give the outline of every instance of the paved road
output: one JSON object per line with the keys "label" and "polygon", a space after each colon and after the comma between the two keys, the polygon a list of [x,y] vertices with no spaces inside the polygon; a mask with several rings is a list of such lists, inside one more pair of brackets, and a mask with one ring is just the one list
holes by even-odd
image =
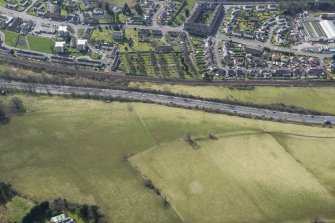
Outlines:
{"label": "paved road", "polygon": [[264,109],[242,106],[231,105],[227,104],[187,98],[171,96],[159,94],[143,93],[144,92],[127,91],[106,89],[79,87],[52,85],[34,84],[18,82],[9,82],[4,80],[0,80],[0,88],[5,89],[13,89],[21,91],[28,91],[33,88],[36,93],[58,95],[70,95],[85,96],[90,95],[99,96],[107,98],[118,98],[116,97],[137,101],[143,101],[168,105],[178,105],[186,108],[201,109],[203,108],[208,109],[214,109],[223,112],[239,115],[248,115],[256,117],[277,120],[309,124],[323,124],[325,119],[335,120],[335,116],[315,116],[275,111]]}
{"label": "paved road", "polygon": [[[0,6],[0,12],[5,15],[19,17],[25,20],[31,20],[37,23],[38,24],[45,24],[47,23],[61,25],[67,25],[71,26],[75,30],[88,28],[89,27],[98,27],[99,25],[89,26],[90,25],[82,24],[71,24],[63,22],[53,21],[54,20],[51,21],[46,18],[39,17],[27,14],[25,11],[21,12],[20,12],[13,10]],[[173,31],[182,31],[184,27],[159,26],[161,25],[156,24],[150,25],[152,26],[141,25],[137,25],[125,24],[124,26],[128,28],[141,28],[152,29],[161,30],[162,32]],[[112,22],[111,24],[107,24],[101,25],[99,26],[104,27],[114,25]]]}

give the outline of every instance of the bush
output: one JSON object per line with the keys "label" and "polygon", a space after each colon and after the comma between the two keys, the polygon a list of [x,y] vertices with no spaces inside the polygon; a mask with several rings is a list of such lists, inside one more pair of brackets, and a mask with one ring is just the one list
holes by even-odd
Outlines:
{"label": "bush", "polygon": [[0,124],[5,124],[9,122],[9,117],[4,106],[0,104]]}
{"label": "bush", "polygon": [[21,99],[17,97],[13,97],[10,102],[10,108],[12,112],[17,113],[24,113],[26,112],[26,108],[25,108]]}
{"label": "bush", "polygon": [[0,205],[3,204],[7,203],[8,201],[12,199],[12,198],[15,194],[15,192],[11,189],[11,185],[5,182],[0,182]]}

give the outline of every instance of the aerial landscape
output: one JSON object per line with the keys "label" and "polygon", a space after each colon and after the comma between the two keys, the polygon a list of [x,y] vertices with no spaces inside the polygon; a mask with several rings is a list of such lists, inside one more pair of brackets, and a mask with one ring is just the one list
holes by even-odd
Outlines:
{"label": "aerial landscape", "polygon": [[335,41],[335,2],[331,0],[141,0],[0,0],[0,223],[230,223],[330,223],[335,221]]}

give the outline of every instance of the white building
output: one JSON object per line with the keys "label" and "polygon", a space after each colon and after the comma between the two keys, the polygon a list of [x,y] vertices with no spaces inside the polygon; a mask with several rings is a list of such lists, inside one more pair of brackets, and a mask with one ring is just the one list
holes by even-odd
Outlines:
{"label": "white building", "polygon": [[50,222],[53,223],[74,223],[74,220],[72,218],[68,217],[64,214],[60,214],[60,215],[55,216],[50,219]]}
{"label": "white building", "polygon": [[65,37],[68,36],[68,27],[66,26],[59,26],[58,29],[58,33],[61,37]]}
{"label": "white building", "polygon": [[87,40],[85,39],[79,39],[77,40],[77,44],[76,46],[77,50],[81,51],[85,51],[87,48]]}
{"label": "white building", "polygon": [[265,10],[265,6],[263,5],[260,5],[256,6],[256,11],[259,12],[264,12]]}
{"label": "white building", "polygon": [[11,8],[17,8],[18,7],[18,3],[14,1],[9,1],[7,4],[8,7]]}
{"label": "white building", "polygon": [[64,53],[66,45],[66,43],[64,42],[57,42],[55,43],[54,52],[59,53]]}
{"label": "white building", "polygon": [[333,22],[328,20],[324,20],[319,23],[322,28],[328,39],[335,39],[335,26]]}
{"label": "white building", "polygon": [[271,4],[273,5],[268,5],[268,9],[271,11],[277,11],[278,9],[278,5],[275,5]]}
{"label": "white building", "polygon": [[252,11],[253,9],[253,7],[249,5],[246,5],[242,8],[246,11]]}

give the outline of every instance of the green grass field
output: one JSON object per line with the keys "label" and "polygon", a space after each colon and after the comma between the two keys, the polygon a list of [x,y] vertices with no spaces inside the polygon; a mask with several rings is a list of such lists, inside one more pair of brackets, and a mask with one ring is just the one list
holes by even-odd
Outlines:
{"label": "green grass field", "polygon": [[[34,36],[30,34],[26,36],[20,36],[20,34],[10,31],[4,30],[0,30],[4,33],[5,37],[5,44],[9,45],[10,46],[24,49],[28,49],[44,53],[52,53],[54,47],[55,41],[52,39],[44,37]],[[26,41],[28,42],[22,45],[18,45],[18,40],[21,39]]]}
{"label": "green grass field", "polygon": [[[166,196],[183,221],[190,222],[284,222],[288,221],[309,222],[313,219],[314,215],[318,215],[323,218],[334,219],[335,198],[324,185],[319,182],[317,177],[293,158],[270,134],[250,132],[221,135],[218,140],[200,140],[200,149],[194,150],[190,145],[183,141],[164,144],[129,158],[132,165],[152,181],[155,186]],[[305,158],[315,160],[321,164],[325,155],[330,155],[330,151],[322,151],[322,155],[306,153]],[[324,179],[332,179],[334,184],[334,173],[327,169],[328,176]],[[309,148],[298,146],[301,152]],[[316,170],[323,172],[324,168],[317,166]],[[333,155],[326,160],[334,162]],[[312,146],[319,146],[318,142],[314,142]],[[333,144],[328,142],[328,146]]]}
{"label": "green grass field", "polygon": [[269,86],[261,87],[256,87],[252,90],[244,90],[230,89],[226,87],[214,86],[202,86],[193,87],[195,86],[175,85],[168,84],[136,83],[133,82],[129,85],[145,89],[152,89],[161,90],[190,95],[200,96],[206,98],[213,98],[226,99],[234,101],[248,102],[252,102],[256,104],[266,104],[283,103],[287,105],[293,105],[304,108],[335,114],[335,105],[334,101],[335,95],[335,87],[323,87],[319,88],[315,87],[273,87]]}
{"label": "green grass field", "polygon": [[9,223],[15,223],[22,222],[22,218],[27,214],[34,205],[35,204],[26,199],[17,196],[13,198],[7,205],[9,216]]}
{"label": "green grass field", "polygon": [[[230,219],[251,219],[257,222],[273,220],[291,220],[310,219],[315,213],[332,219],[335,202],[327,184],[317,181],[314,173],[305,168],[292,157],[276,139],[278,131],[290,135],[297,133],[317,137],[330,136],[335,137],[335,131],[332,129],[268,122],[148,104],[134,103],[106,103],[99,101],[76,99],[65,99],[57,97],[19,95],[23,100],[27,110],[27,114],[12,117],[9,124],[0,126],[0,179],[10,182],[19,191],[38,201],[61,197],[73,202],[98,204],[111,222],[181,222],[188,219],[198,222],[235,222]],[[151,178],[171,202],[172,208],[168,209],[164,208],[163,199],[152,190],[145,187],[142,178],[127,160],[129,156],[131,162],[143,168],[143,173]],[[191,131],[193,136],[200,139],[201,148],[195,151],[182,140],[187,131]],[[206,137],[209,129],[220,138],[216,141],[207,141]],[[1,102],[8,103],[10,96],[2,97]],[[321,160],[328,153],[314,158]]]}
{"label": "green grass field", "polygon": [[54,44],[55,46],[55,41],[52,39],[44,37],[40,37],[31,35],[27,35],[27,39],[29,43],[30,50],[46,53],[51,53],[53,52]]}
{"label": "green grass field", "polygon": [[298,136],[280,135],[274,135],[278,141],[296,160],[304,165],[307,170],[314,174],[322,185],[335,196],[335,177],[334,173],[335,163],[333,157],[335,151],[335,147],[333,146],[335,142],[335,138],[311,137]]}
{"label": "green grass field", "polygon": [[135,1],[133,0],[108,0],[106,1],[112,4],[116,5],[120,7],[123,7],[125,3],[126,3],[131,7],[135,5]]}
{"label": "green grass field", "polygon": [[16,44],[19,38],[19,34],[11,31],[5,30],[1,30],[1,32],[3,32],[5,36],[5,44],[9,46],[16,47]]}

